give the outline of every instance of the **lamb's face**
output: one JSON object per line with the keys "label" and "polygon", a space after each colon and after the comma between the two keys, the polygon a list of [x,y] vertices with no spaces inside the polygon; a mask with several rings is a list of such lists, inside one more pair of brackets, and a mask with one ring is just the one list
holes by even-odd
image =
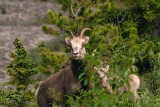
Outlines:
{"label": "lamb's face", "polygon": [[100,69],[96,67],[94,67],[94,71],[98,74],[99,78],[100,78],[102,87],[106,87],[107,82],[108,78],[107,78],[106,74],[109,70],[109,65],[108,65],[104,68],[102,68]]}
{"label": "lamb's face", "polygon": [[84,44],[87,44],[89,40],[89,37],[81,37],[83,38],[79,37],[73,37],[72,39],[66,38],[66,42],[68,46],[69,45],[70,46],[72,51],[71,52],[71,58],[76,60],[80,60],[83,59],[86,53],[86,50],[84,46],[86,45]]}

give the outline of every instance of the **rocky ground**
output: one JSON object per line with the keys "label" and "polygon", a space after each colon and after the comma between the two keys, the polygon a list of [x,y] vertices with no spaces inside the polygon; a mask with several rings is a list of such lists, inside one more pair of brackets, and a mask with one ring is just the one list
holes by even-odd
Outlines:
{"label": "rocky ground", "polygon": [[58,5],[52,0],[51,0],[47,2],[43,2],[39,0],[0,0],[0,83],[2,83],[8,79],[8,77],[6,74],[6,67],[10,60],[9,54],[14,50],[13,42],[16,37],[19,37],[26,48],[27,49],[29,50],[38,46],[39,42],[43,41],[47,41],[51,39],[51,37],[47,36],[41,31],[41,26],[44,24],[39,20],[42,19],[44,17],[48,9],[53,9],[57,11],[59,11],[59,5]]}

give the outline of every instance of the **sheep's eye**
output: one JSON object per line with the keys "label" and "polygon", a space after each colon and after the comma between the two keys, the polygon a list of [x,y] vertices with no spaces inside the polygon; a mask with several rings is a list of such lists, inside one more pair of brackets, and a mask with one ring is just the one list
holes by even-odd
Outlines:
{"label": "sheep's eye", "polygon": [[82,46],[86,45],[85,44],[85,42],[82,42]]}

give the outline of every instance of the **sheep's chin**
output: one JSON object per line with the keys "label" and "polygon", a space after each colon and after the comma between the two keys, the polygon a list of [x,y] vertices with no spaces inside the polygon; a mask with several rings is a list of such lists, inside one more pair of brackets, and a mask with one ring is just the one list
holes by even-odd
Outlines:
{"label": "sheep's chin", "polygon": [[80,60],[80,61],[84,59],[83,57],[75,56],[71,58],[74,60]]}

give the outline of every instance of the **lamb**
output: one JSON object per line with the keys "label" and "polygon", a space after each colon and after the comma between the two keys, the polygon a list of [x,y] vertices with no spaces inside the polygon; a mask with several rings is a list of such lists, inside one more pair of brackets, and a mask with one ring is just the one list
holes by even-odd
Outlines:
{"label": "lamb", "polygon": [[79,79],[79,75],[81,74],[85,67],[82,61],[84,58],[86,53],[85,44],[87,44],[89,40],[89,37],[83,35],[85,31],[90,30],[89,28],[85,28],[81,31],[80,36],[74,36],[74,35],[71,30],[68,30],[70,33],[72,37],[70,40],[70,38],[66,38],[65,40],[67,45],[70,46],[71,50],[71,64],[58,72],[54,74],[46,80],[43,81],[40,85],[37,90],[37,103],[39,107],[50,107],[52,104],[54,102],[60,105],[67,106],[66,103],[67,97],[65,96],[78,93],[81,88],[83,88],[83,84],[81,83]]}
{"label": "lamb", "polygon": [[[124,86],[121,87],[117,90],[122,93],[123,92],[127,91],[128,90],[132,92],[133,93],[134,101],[137,101],[138,97],[139,99],[137,92],[140,86],[140,78],[135,74],[130,74],[128,78],[129,82],[128,80],[129,84],[128,85],[125,83]],[[113,93],[113,89],[112,88],[108,82],[110,81],[108,80],[116,79],[121,80],[125,82],[125,80],[121,78],[118,76],[112,76],[108,78],[107,79],[106,73],[107,73],[109,69],[109,65],[108,64],[106,68],[102,68],[100,71],[97,67],[94,67],[95,72],[96,72],[101,80],[101,84],[100,84],[102,88],[105,88],[108,93],[111,94]]]}

